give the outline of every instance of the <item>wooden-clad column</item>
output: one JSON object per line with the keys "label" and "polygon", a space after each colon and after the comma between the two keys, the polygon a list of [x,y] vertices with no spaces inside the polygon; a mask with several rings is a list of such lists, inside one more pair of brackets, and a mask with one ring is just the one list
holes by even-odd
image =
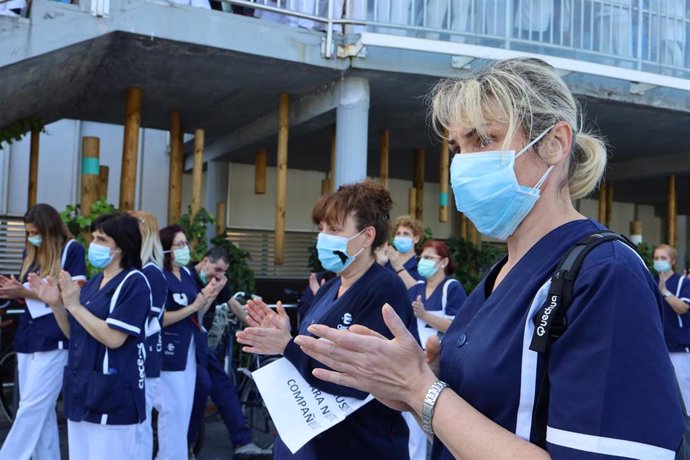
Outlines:
{"label": "wooden-clad column", "polygon": [[255,154],[255,194],[266,194],[267,158],[268,153],[266,149],[259,149]]}
{"label": "wooden-clad column", "polygon": [[138,88],[128,88],[126,92],[126,103],[125,108],[126,116],[125,120],[120,192],[119,209],[125,211],[134,209],[139,138],[139,131],[141,123],[142,89]]}
{"label": "wooden-clad column", "polygon": [[598,217],[598,221],[603,224],[605,224],[606,218],[606,214],[607,194],[606,189],[607,185],[604,183],[602,183],[599,188],[599,200]]}
{"label": "wooden-clad column", "polygon": [[169,174],[168,216],[168,224],[172,224],[179,221],[181,213],[183,184],[183,146],[182,144],[183,134],[181,126],[180,111],[171,111],[170,136],[170,151]]}
{"label": "wooden-clad column", "polygon": [[29,180],[28,197],[28,207],[31,207],[35,205],[37,201],[37,189],[38,171],[39,151],[39,147],[41,128],[39,127],[35,127],[31,129],[30,150]]}
{"label": "wooden-clad column", "polygon": [[277,184],[276,207],[275,248],[275,265],[282,265],[284,262],[284,253],[285,231],[287,180],[288,142],[289,112],[289,94],[284,92],[280,94],[279,109],[279,119],[277,161]]}
{"label": "wooden-clad column", "polygon": [[415,150],[415,155],[414,186],[416,190],[416,211],[415,216],[417,220],[423,222],[424,197],[425,163],[425,153],[423,148],[419,148]]}
{"label": "wooden-clad column", "polygon": [[610,228],[612,221],[613,208],[614,190],[614,183],[607,183],[606,188],[606,221],[605,225]]}
{"label": "wooden-clad column", "polygon": [[413,219],[415,216],[416,212],[417,200],[416,195],[417,197],[417,192],[414,186],[408,189],[408,213]]}
{"label": "wooden-clad column", "polygon": [[630,222],[630,239],[634,244],[639,245],[643,240],[642,228],[642,224],[640,220],[635,220]]}
{"label": "wooden-clad column", "polygon": [[675,247],[677,243],[677,226],[676,228],[677,214],[676,183],[675,175],[670,175],[668,179],[668,202],[667,225],[667,244]]}
{"label": "wooden-clad column", "polygon": [[380,148],[380,181],[384,188],[388,189],[389,165],[389,131],[385,129],[381,131]]}
{"label": "wooden-clad column", "polygon": [[458,214],[458,236],[460,239],[467,240],[468,238],[468,225],[469,223],[467,217],[463,214]]}
{"label": "wooden-clad column", "polygon": [[447,137],[445,135],[441,145],[440,156],[439,194],[439,222],[444,223],[448,221],[448,203],[449,195],[448,197],[449,187],[449,147]]}
{"label": "wooden-clad column", "polygon": [[226,207],[226,203],[222,201],[218,201],[216,208],[216,235],[225,235],[226,227],[226,215],[225,211]]}
{"label": "wooden-clad column", "polygon": [[99,167],[99,189],[98,196],[103,199],[107,201],[108,197],[109,170],[109,166],[101,165]]}
{"label": "wooden-clad column", "polygon": [[99,157],[100,153],[100,142],[98,137],[82,137],[82,158],[81,162],[82,176],[81,180],[82,188],[81,193],[80,210],[83,215],[90,215],[91,211],[91,205],[99,199],[100,177]]}
{"label": "wooden-clad column", "polygon": [[203,155],[204,149],[205,133],[203,129],[196,129],[195,131],[193,165],[192,201],[191,201],[192,217],[195,216],[201,207],[201,199],[203,164]]}

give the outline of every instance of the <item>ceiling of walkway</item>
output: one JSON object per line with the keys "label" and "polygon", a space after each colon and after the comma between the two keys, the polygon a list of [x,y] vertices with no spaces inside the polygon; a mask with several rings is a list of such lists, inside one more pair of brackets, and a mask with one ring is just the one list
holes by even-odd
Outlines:
{"label": "ceiling of walkway", "polygon": [[[44,123],[70,118],[122,124],[124,119],[124,96],[127,86],[143,87],[142,125],[149,128],[168,129],[171,110],[180,110],[186,132],[205,128],[207,144],[277,109],[279,92],[287,91],[298,98],[342,77],[343,71],[217,49],[118,32],[0,69],[0,127],[31,113],[39,113]],[[369,175],[377,175],[379,171],[379,134],[384,128],[390,131],[390,176],[412,180],[414,149],[421,147],[427,152],[426,180],[438,181],[438,144],[426,123],[425,95],[438,79],[420,74],[350,69],[347,74],[366,77],[370,81]],[[653,155],[690,153],[685,131],[690,124],[690,113],[608,100],[603,92],[599,99],[589,93],[580,99],[587,116],[587,123],[598,128],[608,139],[614,166],[618,161]],[[330,112],[290,130],[289,167],[325,171],[329,165],[331,134],[336,113]],[[621,182],[616,189],[616,199],[657,204],[665,203],[665,178]],[[224,156],[224,160],[251,163],[257,148],[275,149],[276,137],[271,137]],[[681,202],[679,206],[690,207],[689,203]],[[276,163],[270,154],[269,165]]]}

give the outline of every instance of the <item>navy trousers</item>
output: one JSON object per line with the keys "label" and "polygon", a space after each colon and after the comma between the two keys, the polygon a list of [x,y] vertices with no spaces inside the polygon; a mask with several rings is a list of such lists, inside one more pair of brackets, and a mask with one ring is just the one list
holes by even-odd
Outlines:
{"label": "navy trousers", "polygon": [[196,384],[193,407],[188,432],[188,438],[191,442],[196,439],[199,428],[204,421],[206,402],[209,396],[217,407],[229,433],[231,441],[234,447],[242,446],[252,442],[251,430],[246,426],[245,418],[242,412],[236,388],[231,378],[227,375],[214,352],[209,349],[207,350],[207,366],[197,366]]}

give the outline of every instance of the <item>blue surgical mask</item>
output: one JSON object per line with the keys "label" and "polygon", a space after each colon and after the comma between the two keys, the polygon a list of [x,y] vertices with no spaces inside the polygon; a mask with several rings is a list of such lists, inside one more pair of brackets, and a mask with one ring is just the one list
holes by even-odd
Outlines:
{"label": "blue surgical mask", "polygon": [[437,263],[430,259],[420,259],[417,265],[417,270],[420,275],[427,279],[431,277],[438,271],[438,267]]}
{"label": "blue surgical mask", "polygon": [[414,245],[413,238],[406,236],[396,236],[394,239],[393,244],[397,251],[401,253],[407,253],[413,249]]}
{"label": "blue surgical mask", "polygon": [[517,153],[513,151],[500,151],[460,154],[454,156],[450,170],[451,186],[454,193],[457,209],[468,217],[482,234],[503,240],[508,239],[532,209],[540,195],[540,188],[554,167],[549,167],[534,187],[519,185],[515,174],[514,165],[517,158],[523,154],[549,132],[550,127]]}
{"label": "blue surgical mask", "polygon": [[181,267],[186,266],[190,262],[191,258],[189,247],[185,245],[184,247],[173,250],[174,258],[173,262],[177,265]]}
{"label": "blue surgical mask", "polygon": [[350,256],[347,251],[348,242],[361,234],[363,230],[350,238],[324,233],[319,233],[316,246],[318,257],[321,264],[325,270],[335,273],[339,273],[348,268],[355,259],[364,249],[364,247],[354,255]]}
{"label": "blue surgical mask", "polygon": [[654,270],[659,273],[671,271],[672,267],[670,261],[666,260],[654,260]]}
{"label": "blue surgical mask", "polygon": [[31,236],[27,238],[28,242],[34,246],[34,247],[38,247],[41,245],[42,241],[42,236],[40,235],[34,235],[36,236]]}
{"label": "blue surgical mask", "polygon": [[103,268],[109,265],[112,261],[114,254],[111,254],[111,250],[109,247],[98,244],[93,242],[89,244],[88,253],[88,259],[92,266],[99,268]]}

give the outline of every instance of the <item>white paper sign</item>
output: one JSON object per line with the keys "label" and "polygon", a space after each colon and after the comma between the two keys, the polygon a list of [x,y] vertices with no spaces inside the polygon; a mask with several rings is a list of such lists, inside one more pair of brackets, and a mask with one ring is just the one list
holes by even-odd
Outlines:
{"label": "white paper sign", "polygon": [[[41,301],[28,298],[26,298],[25,301],[30,314],[33,319],[36,319],[43,316],[54,313],[48,305]],[[31,290],[29,283],[24,283],[23,285],[26,289]]]}
{"label": "white paper sign", "polygon": [[373,399],[371,395],[363,400],[347,397],[337,396],[323,392],[309,385],[294,366],[286,358],[282,358],[253,372],[253,377],[279,434],[292,453],[294,453],[314,437],[341,422],[349,415]]}
{"label": "white paper sign", "polygon": [[[422,348],[426,348],[426,343],[429,337],[437,335],[439,331],[429,325],[421,319],[417,318],[417,324],[420,341]],[[442,318],[446,318],[450,319],[452,318],[444,314],[442,310],[436,311],[428,311],[426,312]]]}

